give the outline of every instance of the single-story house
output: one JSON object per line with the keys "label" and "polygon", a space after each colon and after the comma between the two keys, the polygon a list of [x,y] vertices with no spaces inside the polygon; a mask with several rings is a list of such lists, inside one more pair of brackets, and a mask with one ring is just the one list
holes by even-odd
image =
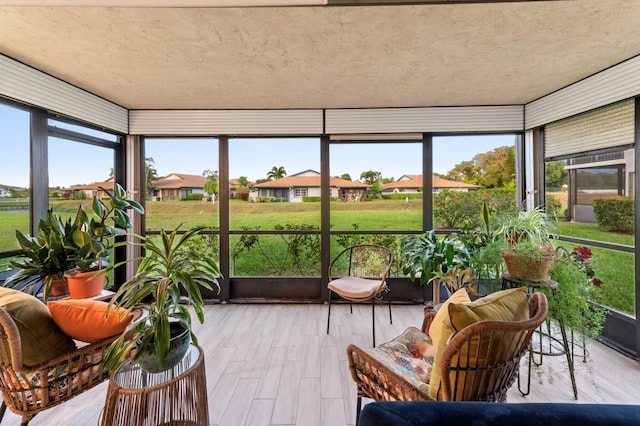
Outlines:
{"label": "single-story house", "polygon": [[[305,196],[315,196],[319,197],[321,193],[320,185],[321,181],[320,173],[313,170],[305,170],[305,171],[278,179],[254,185],[254,188],[258,190],[257,196],[275,196],[277,201],[301,202]],[[330,177],[330,183],[331,197],[341,199],[339,200],[353,202],[360,201],[366,196],[366,192],[370,185],[334,177]]]}
{"label": "single-story house", "polygon": [[25,190],[25,188],[8,185],[4,185],[0,184],[0,198],[5,197],[11,197],[14,191],[15,192],[21,192]]}
{"label": "single-story house", "polygon": [[[417,193],[422,192],[423,184],[423,179],[422,175],[402,175],[397,181],[381,185],[382,194],[397,193]],[[465,192],[481,189],[481,186],[443,179],[437,176],[432,177],[433,192],[438,193],[444,190],[451,190]]]}
{"label": "single-story house", "polygon": [[[233,179],[229,179],[229,197],[234,199],[238,190],[241,186],[239,180],[239,178],[231,178]],[[249,181],[249,187],[246,189],[250,189],[253,186],[254,182]]]}
{"label": "single-story house", "polygon": [[172,173],[155,181],[154,180],[151,190],[151,199],[158,201],[173,201],[188,198],[190,194],[200,194],[205,195],[204,186],[208,178],[199,175]]}
{"label": "single-story house", "polygon": [[101,198],[107,198],[108,194],[103,190],[113,190],[114,186],[114,178],[110,178],[101,182],[95,182],[88,184],[83,184],[73,185],[67,188],[63,188],[60,193],[61,198],[68,199],[72,197],[72,195],[80,192],[84,193],[85,199],[90,199],[94,197]]}

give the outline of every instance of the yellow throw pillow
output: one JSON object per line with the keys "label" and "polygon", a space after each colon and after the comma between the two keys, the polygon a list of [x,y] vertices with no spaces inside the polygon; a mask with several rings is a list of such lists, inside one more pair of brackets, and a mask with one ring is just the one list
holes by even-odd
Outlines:
{"label": "yellow throw pillow", "polygon": [[521,287],[512,289],[495,292],[487,296],[468,303],[455,303],[449,305],[449,316],[453,330],[458,332],[469,325],[482,320],[521,321],[529,319],[528,291],[526,287]]}
{"label": "yellow throw pillow", "polygon": [[29,294],[0,286],[0,306],[13,318],[20,334],[24,366],[34,366],[45,362],[60,355],[67,353],[76,349],[75,342],[57,326],[44,303]]}
{"label": "yellow throw pillow", "polygon": [[108,318],[106,315],[109,304],[107,302],[88,299],[65,299],[47,303],[54,321],[65,333],[75,339],[91,343],[95,343],[107,338],[123,332],[132,320],[133,316],[130,312],[123,319],[124,309],[116,309],[112,306],[109,310]]}
{"label": "yellow throw pillow", "polygon": [[446,306],[448,315],[444,316],[441,333],[437,342],[433,340],[436,350],[429,390],[429,397],[434,400],[441,400],[442,396],[440,380],[441,376],[440,365],[446,346],[455,333],[476,322],[484,320],[519,321],[529,319],[529,313],[527,293],[527,288],[523,287],[496,292],[473,301],[459,303],[455,302],[450,303]]}
{"label": "yellow throw pillow", "polygon": [[448,307],[450,303],[458,303],[471,302],[467,292],[464,288],[458,290],[449,297],[440,307],[433,319],[428,331],[430,337],[433,345],[437,347],[443,327],[444,319],[449,316]]}

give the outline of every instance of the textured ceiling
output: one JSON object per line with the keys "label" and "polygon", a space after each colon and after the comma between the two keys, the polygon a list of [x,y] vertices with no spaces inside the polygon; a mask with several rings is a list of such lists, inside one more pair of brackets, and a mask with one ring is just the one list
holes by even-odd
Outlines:
{"label": "textured ceiling", "polygon": [[0,52],[130,109],[238,109],[387,107],[524,104],[640,53],[640,0],[577,0],[571,1],[405,6],[218,8],[0,7]]}

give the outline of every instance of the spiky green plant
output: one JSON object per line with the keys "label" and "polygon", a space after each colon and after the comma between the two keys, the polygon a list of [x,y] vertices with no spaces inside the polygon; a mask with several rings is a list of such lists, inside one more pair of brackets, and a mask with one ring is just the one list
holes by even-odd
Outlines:
{"label": "spiky green plant", "polygon": [[[145,253],[144,257],[134,258],[114,265],[107,269],[116,268],[130,261],[141,261],[136,274],[119,287],[110,304],[126,310],[125,315],[141,307],[147,313],[134,325],[138,335],[136,340],[127,340],[127,334],[123,333],[109,348],[104,357],[104,365],[111,370],[115,370],[130,357],[134,350],[133,360],[149,345],[154,345],[156,358],[161,363],[169,350],[170,340],[170,321],[177,321],[183,329],[189,330],[193,342],[197,344],[197,339],[192,329],[191,315],[188,305],[192,307],[200,323],[204,323],[203,302],[200,287],[212,290],[212,285],[219,289],[217,278],[221,275],[217,262],[210,257],[204,256],[187,249],[188,242],[202,231],[205,227],[195,227],[181,234],[178,228],[170,232],[161,229],[160,236],[136,236],[140,242],[122,242],[115,245],[132,244],[141,247]],[[152,300],[147,304],[140,305],[149,298]]]}

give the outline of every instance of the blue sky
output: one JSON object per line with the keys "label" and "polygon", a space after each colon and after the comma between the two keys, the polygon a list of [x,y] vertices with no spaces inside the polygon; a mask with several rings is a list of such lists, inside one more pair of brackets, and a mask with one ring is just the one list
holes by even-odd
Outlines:
{"label": "blue sky", "polygon": [[[253,181],[264,177],[273,166],[284,167],[289,175],[308,169],[320,171],[320,150],[318,138],[276,139],[231,139],[229,149],[230,177],[246,176]],[[383,177],[393,177],[397,179],[404,174],[421,174],[421,157],[420,144],[412,143],[393,144],[387,143],[369,144],[332,144],[330,150],[331,175],[351,174],[352,179],[358,179],[362,172],[368,170],[380,171]],[[51,138],[49,150],[50,162],[49,168],[50,186],[67,186],[106,180],[114,160],[107,149]],[[154,159],[156,168],[160,176],[172,173],[202,174],[205,169],[217,170],[217,142],[213,139],[154,139],[147,142],[146,156]],[[0,150],[3,161],[0,166],[0,184],[26,187],[29,182],[29,113],[0,105]],[[475,154],[490,151],[501,146],[514,144],[514,136],[508,135],[434,137],[434,171],[445,174],[461,161],[471,160]]]}

